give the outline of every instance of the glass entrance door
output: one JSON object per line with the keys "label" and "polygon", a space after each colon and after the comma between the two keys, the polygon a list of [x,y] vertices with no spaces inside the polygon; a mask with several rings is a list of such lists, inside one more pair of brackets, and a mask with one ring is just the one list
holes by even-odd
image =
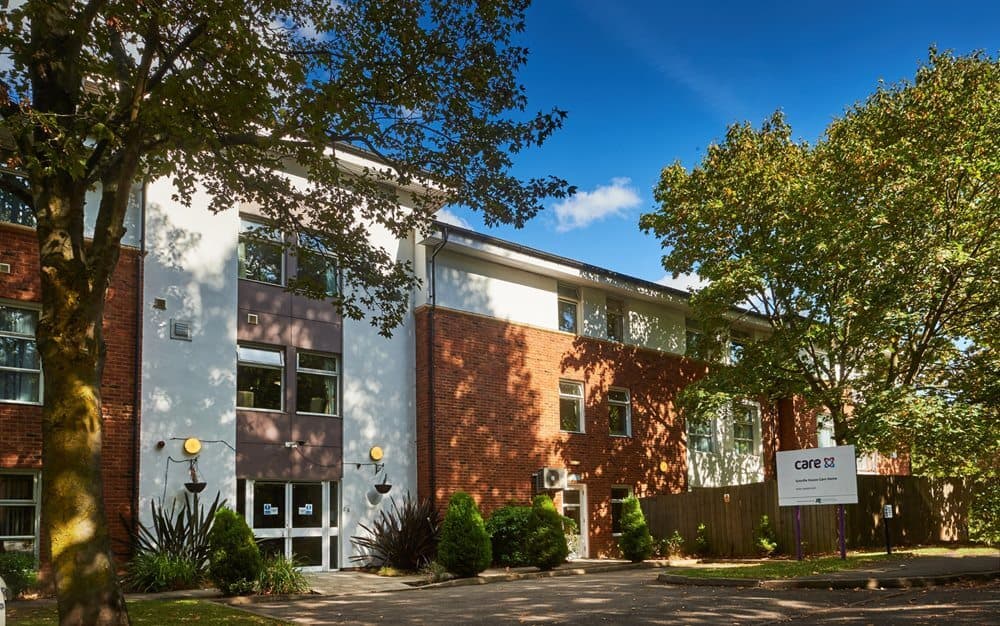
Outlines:
{"label": "glass entrance door", "polygon": [[562,514],[575,522],[579,533],[575,535],[567,535],[567,542],[570,549],[569,560],[587,558],[588,554],[588,539],[586,493],[586,486],[581,484],[574,484],[567,487],[562,493]]}
{"label": "glass entrance door", "polygon": [[247,480],[245,488],[246,508],[245,515],[264,554],[282,554],[291,559],[305,571],[320,571],[338,568],[337,547],[339,533],[336,513],[338,509],[337,482],[272,482]]}

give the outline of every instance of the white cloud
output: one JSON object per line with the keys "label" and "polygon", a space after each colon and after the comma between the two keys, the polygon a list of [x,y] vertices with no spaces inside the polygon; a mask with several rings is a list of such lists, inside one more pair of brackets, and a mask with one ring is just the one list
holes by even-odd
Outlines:
{"label": "white cloud", "polygon": [[613,178],[609,185],[600,185],[592,191],[579,191],[571,197],[557,203],[554,208],[557,219],[556,231],[562,232],[585,227],[594,222],[613,216],[623,216],[625,211],[639,205],[641,200],[637,192],[631,185],[631,178]]}
{"label": "white cloud", "polygon": [[436,213],[436,220],[462,228],[473,230],[471,224],[467,221],[451,211],[445,208],[442,208]]}
{"label": "white cloud", "polygon": [[707,286],[708,282],[695,273],[683,273],[674,278],[671,274],[667,274],[655,282],[659,284],[686,291],[695,291]]}

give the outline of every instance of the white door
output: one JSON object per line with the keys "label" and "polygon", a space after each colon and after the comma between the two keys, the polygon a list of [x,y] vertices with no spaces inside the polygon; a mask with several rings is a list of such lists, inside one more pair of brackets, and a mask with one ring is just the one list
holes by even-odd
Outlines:
{"label": "white door", "polygon": [[339,533],[336,513],[339,507],[337,503],[337,483],[325,481],[319,482],[272,482],[247,480],[246,485],[246,516],[261,549],[264,554],[281,554],[294,559],[296,564],[304,571],[322,571],[338,568],[337,547]]}
{"label": "white door", "polygon": [[578,535],[567,535],[567,539],[570,549],[569,560],[588,558],[588,534],[586,492],[586,486],[582,484],[571,484],[562,493],[562,514],[575,522],[578,529]]}

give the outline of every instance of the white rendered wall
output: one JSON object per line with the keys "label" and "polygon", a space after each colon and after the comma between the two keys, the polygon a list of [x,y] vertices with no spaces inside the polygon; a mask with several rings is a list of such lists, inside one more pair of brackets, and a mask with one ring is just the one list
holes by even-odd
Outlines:
{"label": "white rendered wall", "polygon": [[[340,567],[357,566],[349,558],[357,553],[350,541],[351,537],[362,533],[359,523],[370,526],[380,512],[391,505],[392,498],[401,502],[408,491],[415,499],[417,492],[416,439],[415,329],[412,312],[414,293],[404,320],[389,339],[381,336],[368,320],[343,319],[343,476],[341,487]],[[370,242],[385,249],[398,261],[415,261],[413,238],[400,241],[382,227],[369,227]],[[356,467],[355,463],[371,463],[369,452],[374,445],[382,448],[385,475],[392,486],[390,493],[379,500],[373,493],[376,476],[371,465]]]}
{"label": "white rendered wall", "polygon": [[626,341],[637,346],[679,354],[683,354],[685,350],[685,318],[682,312],[666,308],[644,300],[627,300],[626,305],[627,326],[626,331]]}
{"label": "white rendered wall", "polygon": [[764,475],[760,412],[754,427],[754,455],[736,454],[732,425],[728,411],[723,410],[723,415],[713,420],[714,436],[716,447],[715,452],[702,452],[688,448],[688,475],[689,487],[714,487],[754,483],[764,481]]}
{"label": "white rendered wall", "polygon": [[[235,446],[237,260],[238,214],[235,209],[214,215],[206,209],[208,198],[203,192],[196,195],[190,208],[173,201],[170,181],[160,180],[148,185],[146,193],[146,249],[143,283],[143,317],[141,430],[139,439],[140,519],[148,524],[151,500],[183,498],[184,483],[190,480],[187,463],[168,463],[168,457],[186,462],[191,457],[182,451],[183,438],[196,437],[205,442],[197,460],[201,478],[208,483],[201,499],[211,501],[218,491],[235,508],[235,454],[226,444]],[[170,340],[169,325],[171,319],[182,319],[192,322],[193,341]],[[165,311],[153,308],[154,298],[166,299]],[[160,440],[167,444],[161,450],[156,445]]]}
{"label": "white rendered wall", "polygon": [[[141,217],[142,189],[141,185],[136,185],[130,197],[124,220],[125,232],[121,242],[124,246],[139,247],[140,243],[141,225],[140,221]],[[101,197],[100,192],[100,185],[96,188],[88,191],[85,196],[84,215],[84,232],[86,237],[92,237],[95,229]]]}

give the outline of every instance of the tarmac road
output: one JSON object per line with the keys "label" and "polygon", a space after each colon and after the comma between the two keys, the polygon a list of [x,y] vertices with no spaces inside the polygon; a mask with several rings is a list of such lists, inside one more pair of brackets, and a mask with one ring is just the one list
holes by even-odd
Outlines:
{"label": "tarmac road", "polygon": [[804,589],[775,591],[752,588],[673,586],[656,583],[657,571],[645,569],[566,577],[350,596],[306,598],[240,607],[291,623],[318,624],[498,624],[514,623],[631,624],[874,624],[917,625],[1000,625],[1000,581],[908,590],[824,590]]}

